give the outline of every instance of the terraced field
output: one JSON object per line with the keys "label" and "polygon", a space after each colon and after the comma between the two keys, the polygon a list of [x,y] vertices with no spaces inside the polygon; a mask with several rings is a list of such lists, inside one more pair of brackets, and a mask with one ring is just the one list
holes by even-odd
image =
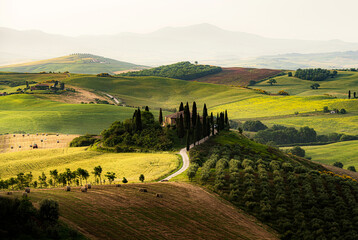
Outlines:
{"label": "terraced field", "polygon": [[95,181],[92,171],[95,166],[101,165],[103,171],[103,175],[108,171],[115,172],[118,178],[117,181],[121,181],[124,176],[131,182],[138,182],[139,174],[144,174],[147,181],[153,181],[169,173],[177,168],[180,162],[177,155],[169,153],[106,153],[94,151],[86,151],[86,148],[61,148],[57,149],[36,149],[18,152],[1,153],[0,174],[1,178],[5,179],[16,176],[19,172],[32,172],[35,181],[44,171],[49,178],[49,171],[56,169],[60,172],[64,172],[67,167],[73,171],[80,167],[87,170],[90,174],[89,182]]}
{"label": "terraced field", "polygon": [[[30,200],[37,204],[42,198],[50,198],[59,202],[61,219],[72,227],[76,228],[87,237],[93,239],[197,239],[204,240],[219,239],[237,239],[242,240],[255,239],[278,239],[276,233],[250,216],[235,208],[230,204],[196,186],[180,183],[153,183],[149,184],[124,184],[120,187],[110,186],[95,186],[86,193],[82,193],[78,188],[66,193],[63,189],[53,190],[34,190],[29,194]],[[145,188],[148,192],[139,192],[139,188]],[[156,193],[161,193],[163,198],[156,197]],[[21,192],[15,192],[14,196],[21,196]]]}

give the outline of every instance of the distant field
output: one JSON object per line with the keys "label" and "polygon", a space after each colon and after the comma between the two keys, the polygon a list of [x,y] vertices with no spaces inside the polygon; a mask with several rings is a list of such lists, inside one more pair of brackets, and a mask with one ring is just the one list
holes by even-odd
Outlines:
{"label": "distant field", "polygon": [[2,179],[6,179],[10,177],[14,177],[21,172],[32,172],[35,181],[43,171],[50,178],[49,171],[55,169],[61,172],[65,171],[65,168],[69,168],[73,171],[80,167],[87,170],[90,174],[89,182],[94,182],[94,177],[91,173],[95,166],[101,165],[103,169],[103,175],[108,171],[115,172],[118,178],[117,181],[121,181],[124,175],[130,182],[138,182],[139,174],[144,174],[147,181],[152,181],[160,177],[169,173],[179,165],[179,158],[177,155],[168,153],[105,153],[93,151],[88,151],[84,148],[62,148],[58,149],[35,149],[27,151],[4,153],[0,154],[1,159],[0,166],[0,175]]}
{"label": "distant field", "polygon": [[[66,192],[61,189],[53,190],[32,190],[29,196],[36,206],[43,198],[50,198],[59,202],[61,219],[72,227],[77,229],[86,236],[91,239],[178,239],[182,240],[193,239],[203,240],[230,239],[246,240],[267,239],[278,239],[277,234],[254,218],[244,213],[218,197],[196,186],[180,183],[153,183],[149,184],[123,184],[118,189],[114,186],[95,186],[86,193],[82,193],[78,189],[74,189],[70,192]],[[144,193],[139,192],[139,188],[146,188],[148,192]],[[164,198],[157,198],[155,193],[161,193]],[[20,192],[14,192],[14,197],[22,196]]]}
{"label": "distant field", "polygon": [[30,145],[32,146],[37,143],[39,149],[44,149],[63,148],[68,147],[73,138],[77,137],[79,135],[67,135],[59,134],[57,137],[57,134],[50,135],[42,133],[38,134],[18,134],[0,135],[0,153],[9,152],[15,152],[31,150],[34,149]]}
{"label": "distant field", "polygon": [[[133,108],[102,104],[68,104],[36,98],[35,96],[22,94],[18,95],[4,96],[0,97],[0,134],[13,133],[52,133],[75,134],[84,134],[89,133],[98,134],[106,128],[112,123],[117,120],[124,120],[132,117],[134,110]],[[153,115],[158,116],[158,111],[153,110]],[[166,111],[162,114],[168,114]]]}
{"label": "distant field", "polygon": [[235,67],[233,68],[222,68],[222,72],[207,76],[196,79],[194,81],[210,83],[228,85],[242,86],[246,86],[252,81],[257,81],[279,74],[282,70],[263,69],[249,68],[243,68]]}
{"label": "distant field", "polygon": [[314,146],[307,146],[303,147],[306,152],[306,156],[312,157],[312,161],[317,161],[326,164],[331,165],[335,162],[342,162],[344,165],[343,169],[347,169],[348,166],[354,166],[358,171],[358,141],[348,141],[344,142],[340,142],[326,145]]}
{"label": "distant field", "polygon": [[315,82],[307,80],[302,80],[298,78],[293,77],[283,76],[275,77],[277,83],[272,86],[266,81],[262,81],[253,87],[263,89],[272,93],[276,93],[281,90],[285,90],[291,95],[307,96],[329,94],[335,96],[339,98],[346,98],[349,90],[358,92],[358,72],[353,72],[339,71],[337,76],[334,78],[329,78],[323,81],[319,81],[320,86],[319,89],[312,90],[310,87]]}

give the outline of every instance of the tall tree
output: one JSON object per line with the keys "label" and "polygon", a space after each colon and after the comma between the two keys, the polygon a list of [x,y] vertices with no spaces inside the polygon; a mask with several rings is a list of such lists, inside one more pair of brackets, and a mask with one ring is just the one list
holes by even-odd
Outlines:
{"label": "tall tree", "polygon": [[[202,120],[203,129],[202,133],[203,137],[205,137],[209,135],[208,126],[209,124],[207,120],[208,120],[208,116],[206,104],[204,104],[203,111],[203,122]],[[199,120],[200,122],[200,119]]]}
{"label": "tall tree", "polygon": [[352,98],[351,97],[351,91],[349,89],[348,95],[348,99]]}
{"label": "tall tree", "polygon": [[178,136],[179,138],[183,138],[185,134],[184,123],[183,116],[181,113],[180,115],[178,127]]}
{"label": "tall tree", "polygon": [[140,131],[142,130],[142,126],[141,113],[140,109],[138,108],[136,113],[135,122],[136,131]]}
{"label": "tall tree", "polygon": [[187,130],[186,145],[186,150],[189,151],[190,147],[190,135],[189,130]]}
{"label": "tall tree", "polygon": [[228,128],[229,126],[229,122],[227,110],[225,110],[225,128]]}
{"label": "tall tree", "polygon": [[94,173],[95,177],[99,177],[100,181],[101,184],[101,177],[102,171],[102,167],[100,165],[96,167],[94,167],[93,175]]}
{"label": "tall tree", "polygon": [[147,106],[145,106],[145,111],[149,112],[149,107]]}
{"label": "tall tree", "polygon": [[187,102],[185,107],[184,110],[184,126],[186,130],[190,129],[190,111],[188,102]]}
{"label": "tall tree", "polygon": [[220,128],[220,120],[219,113],[217,113],[216,121],[217,131],[218,133],[221,129]]}
{"label": "tall tree", "polygon": [[213,112],[211,112],[210,120],[211,128],[212,133],[211,131],[211,133],[213,137],[215,132],[215,128],[214,121]]}
{"label": "tall tree", "polygon": [[193,128],[196,126],[197,122],[197,108],[195,100],[193,103],[192,114],[192,124]]}
{"label": "tall tree", "polygon": [[185,111],[184,110],[183,102],[180,103],[179,112],[181,111]]}
{"label": "tall tree", "polygon": [[194,131],[196,132],[196,139],[194,140],[198,141],[202,139],[202,133],[203,127],[200,120],[200,116],[201,115],[197,114],[197,121],[196,126]]}
{"label": "tall tree", "polygon": [[160,108],[159,117],[159,122],[161,126],[163,123],[163,117],[162,112],[162,108]]}
{"label": "tall tree", "polygon": [[52,177],[54,185],[56,185],[56,183],[58,179],[58,173],[57,169],[53,169],[55,170],[50,170],[50,176]]}

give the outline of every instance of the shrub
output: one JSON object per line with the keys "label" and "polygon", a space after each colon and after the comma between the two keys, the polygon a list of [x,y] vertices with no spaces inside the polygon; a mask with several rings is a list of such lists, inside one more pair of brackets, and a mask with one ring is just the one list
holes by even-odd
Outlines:
{"label": "shrub", "polygon": [[70,147],[76,147],[89,146],[93,144],[97,139],[92,136],[94,135],[83,135],[85,136],[80,136],[73,139],[70,143]]}
{"label": "shrub", "polygon": [[340,112],[342,114],[346,114],[348,112],[344,109],[341,109]]}
{"label": "shrub", "polygon": [[247,131],[251,131],[256,132],[258,131],[267,129],[267,126],[262,123],[262,122],[258,120],[254,121],[253,120],[250,120],[246,121],[243,125],[243,129]]}
{"label": "shrub", "polygon": [[348,166],[348,168],[347,169],[351,171],[356,172],[355,166]]}
{"label": "shrub", "polygon": [[281,90],[277,93],[280,95],[289,95],[289,93],[283,90]]}
{"label": "shrub", "polygon": [[333,166],[341,168],[343,168],[344,164],[343,166],[343,163],[339,162],[335,162],[333,165]]}
{"label": "shrub", "polygon": [[326,113],[330,112],[329,111],[329,110],[328,106],[324,106],[323,108],[323,112]]}
{"label": "shrub", "polygon": [[295,147],[289,150],[289,154],[290,153],[297,156],[302,157],[306,156],[305,155],[305,150],[298,146]]}

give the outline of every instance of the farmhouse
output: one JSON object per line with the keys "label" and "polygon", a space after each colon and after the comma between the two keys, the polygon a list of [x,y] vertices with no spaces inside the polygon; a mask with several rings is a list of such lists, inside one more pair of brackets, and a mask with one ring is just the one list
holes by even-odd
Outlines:
{"label": "farmhouse", "polygon": [[[179,119],[182,114],[183,120],[184,118],[184,111],[179,111],[181,112],[178,112],[165,116],[164,123],[164,125],[175,125],[177,120],[179,120]],[[192,114],[190,111],[190,121],[192,118]],[[200,116],[200,120],[202,121],[202,116]]]}
{"label": "farmhouse", "polygon": [[31,91],[34,90],[49,90],[49,88],[50,88],[48,84],[38,84],[36,85],[31,87]]}

